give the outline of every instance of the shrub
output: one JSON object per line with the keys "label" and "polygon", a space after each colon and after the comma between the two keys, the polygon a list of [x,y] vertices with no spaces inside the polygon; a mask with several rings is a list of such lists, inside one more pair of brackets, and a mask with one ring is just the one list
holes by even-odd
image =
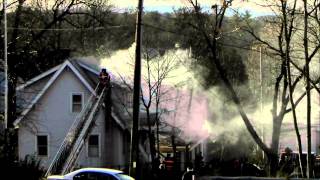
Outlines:
{"label": "shrub", "polygon": [[17,161],[11,162],[13,161],[5,162],[9,160],[5,160],[4,158],[0,159],[0,167],[4,174],[6,174],[2,177],[7,177],[10,179],[18,180],[22,179],[35,180],[41,180],[43,177],[45,171],[44,170],[42,166],[41,168],[41,161],[36,158],[36,157],[32,155],[28,155],[22,160]]}

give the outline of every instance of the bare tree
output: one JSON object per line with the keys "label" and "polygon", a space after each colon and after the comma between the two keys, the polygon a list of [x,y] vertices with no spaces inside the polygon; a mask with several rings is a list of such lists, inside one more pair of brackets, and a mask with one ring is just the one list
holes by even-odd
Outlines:
{"label": "bare tree", "polygon": [[[159,137],[160,127],[163,122],[162,122],[161,118],[163,114],[163,103],[168,103],[168,101],[173,101],[174,103],[175,99],[165,99],[166,96],[171,89],[166,88],[165,81],[172,78],[171,74],[174,69],[178,66],[179,62],[174,54],[170,52],[160,55],[160,53],[157,49],[153,48],[148,48],[148,38],[146,38],[146,47],[143,53],[144,60],[143,67],[142,83],[140,99],[143,106],[146,112],[147,131],[149,143],[149,147],[151,156],[151,161],[152,165],[156,165],[156,159],[159,158],[160,149],[160,142]],[[120,77],[124,86],[131,90],[132,90],[132,83],[128,81],[125,77],[119,74]],[[121,103],[123,107],[130,116],[132,115],[127,103]],[[153,170],[157,170],[158,166],[153,166]]]}
{"label": "bare tree", "polygon": [[[320,1],[314,0],[309,5],[310,1],[308,3],[307,0],[303,0],[303,12],[304,10],[303,17],[304,21],[303,26],[303,36],[304,58],[305,62],[304,69],[305,83],[307,103],[307,177],[310,178],[312,177],[313,170],[311,148],[311,139],[311,87],[312,82],[310,75],[310,70],[309,65],[312,60],[314,55],[317,53],[320,48],[319,33],[313,30],[320,28],[319,19],[314,20],[316,21],[315,26],[310,27],[309,23],[312,24],[314,23],[310,21],[315,18],[309,18],[312,17],[319,17],[318,11],[320,10]],[[312,47],[313,40],[315,40],[316,46]],[[317,85],[313,86],[317,89]],[[310,51],[310,47],[312,48]]]}
{"label": "bare tree", "polygon": [[[231,6],[233,0],[226,0],[222,1],[221,5],[212,5],[213,19],[210,25],[206,24],[203,14],[199,5],[196,1],[189,0],[193,7],[198,24],[193,24],[189,23],[189,25],[195,28],[202,36],[210,53],[209,57],[215,65],[216,68],[225,87],[228,91],[231,98],[235,104],[245,124],[247,129],[257,144],[266,154],[268,158],[271,172],[274,176],[277,169],[278,161],[277,163],[279,141],[282,123],[285,115],[293,109],[287,109],[290,98],[290,94],[292,95],[301,77],[306,76],[307,79],[311,79],[305,74],[305,68],[302,68],[300,75],[291,84],[288,79],[289,74],[287,66],[289,62],[293,64],[291,53],[292,52],[290,43],[293,38],[293,33],[298,29],[295,25],[297,22],[296,17],[299,12],[296,8],[296,0],[291,8],[288,3],[284,0],[273,6],[280,9],[280,15],[273,18],[271,18],[271,26],[275,26],[274,31],[279,33],[277,36],[278,40],[275,45],[265,40],[256,34],[255,30],[249,26],[245,28],[241,27],[244,31],[249,33],[258,41],[266,46],[273,54],[278,56],[280,61],[279,62],[280,71],[276,79],[274,87],[272,117],[273,115],[273,129],[271,146],[269,147],[262,141],[249,119],[244,109],[240,99],[234,88],[233,84],[227,76],[225,67],[222,66],[221,62],[222,58],[219,54],[218,50],[220,37],[222,36],[224,18],[226,10]],[[291,101],[292,107],[296,107],[301,99],[299,99],[295,102]],[[309,64],[315,53],[314,51],[310,57],[309,55]],[[300,141],[298,130],[296,125],[297,139]],[[317,89],[315,81],[312,88]],[[310,87],[305,91],[309,91],[311,87]],[[301,150],[301,143],[299,143],[300,148]]]}
{"label": "bare tree", "polygon": [[[203,38],[206,43],[207,47],[211,54],[210,58],[216,66],[221,79],[223,81],[224,85],[229,92],[231,97],[235,104],[249,132],[252,136],[255,141],[259,146],[266,154],[271,156],[275,154],[263,143],[261,139],[258,135],[245,112],[238,96],[230,81],[226,76],[226,72],[221,63],[221,59],[219,59],[218,52],[218,41],[221,31],[227,8],[231,5],[232,1],[224,1],[220,7],[217,5],[212,5],[212,9],[214,13],[214,22],[210,24],[212,29],[208,30],[204,27],[205,24],[200,11],[200,7],[195,1],[189,0],[189,2],[193,5],[198,24],[189,24],[199,31]],[[276,160],[276,156],[272,159]]]}
{"label": "bare tree", "polygon": [[[45,43],[49,38],[49,32],[56,28],[59,28],[59,23],[65,21],[67,17],[77,14],[78,7],[85,8],[90,4],[100,0],[93,1],[71,0],[58,0],[54,1],[44,0],[46,1],[35,0],[28,2],[25,0],[18,0],[9,6],[13,8],[12,19],[9,23],[11,26],[10,39],[8,47],[8,121],[9,131],[5,151],[10,156],[15,156],[13,153],[15,152],[14,148],[16,147],[15,135],[13,127],[13,123],[17,116],[16,90],[18,79],[18,77],[29,78],[44,70],[40,68],[41,64],[49,63],[46,61],[38,62],[34,62],[36,58],[42,56],[41,52],[46,48]],[[35,21],[42,18],[42,21]],[[11,160],[16,157],[10,157]]]}
{"label": "bare tree", "polygon": [[289,95],[293,118],[295,130],[297,138],[299,154],[299,163],[300,171],[303,177],[305,177],[305,173],[303,170],[302,159],[302,151],[301,138],[298,126],[296,113],[293,96],[294,88],[292,85],[292,80],[291,76],[292,76],[291,70],[290,59],[290,51],[291,51],[290,47],[290,43],[292,39],[293,30],[294,26],[293,24],[295,19],[296,13],[296,9],[297,1],[295,0],[294,3],[293,8],[292,8],[290,13],[287,13],[287,5],[286,1],[281,1],[281,9],[283,20],[282,27],[283,27],[285,43],[285,57],[287,78],[289,91]]}

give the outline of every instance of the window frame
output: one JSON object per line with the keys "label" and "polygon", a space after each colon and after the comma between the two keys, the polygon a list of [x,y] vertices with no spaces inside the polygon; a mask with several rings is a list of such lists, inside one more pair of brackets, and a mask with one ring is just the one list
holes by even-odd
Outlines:
{"label": "window frame", "polygon": [[[96,133],[98,134],[89,134],[87,141],[87,157],[90,158],[100,158],[101,156],[101,137],[100,133]],[[98,136],[98,156],[90,156],[89,153],[89,142],[90,136]]]}
{"label": "window frame", "polygon": [[[79,113],[83,110],[84,106],[84,93],[82,92],[71,92],[70,95],[70,113],[75,114],[75,113]],[[74,110],[74,106],[72,105],[74,105],[73,98],[74,95],[80,95],[81,97],[81,108],[79,112],[75,112]]]}
{"label": "window frame", "polygon": [[[49,151],[50,153],[49,145],[50,137],[49,139],[49,134],[39,133],[40,134],[36,134],[35,139],[35,151],[37,156],[40,157],[49,157]],[[39,151],[38,138],[40,136],[46,136],[47,140],[47,145],[46,143],[47,150],[47,154],[45,155],[39,155]],[[42,144],[41,146],[43,146]]]}

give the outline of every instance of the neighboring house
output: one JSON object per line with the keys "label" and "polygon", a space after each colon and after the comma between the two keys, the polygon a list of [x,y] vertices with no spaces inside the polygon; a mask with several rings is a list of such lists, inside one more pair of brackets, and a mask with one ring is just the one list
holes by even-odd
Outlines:
{"label": "neighboring house", "polygon": [[[279,152],[283,152],[287,147],[293,150],[294,151],[298,152],[298,146],[297,142],[296,133],[293,124],[290,124],[286,123],[282,125],[281,135],[279,147]],[[319,155],[320,153],[320,133],[319,124],[312,124],[311,127],[311,137],[312,141],[311,146],[311,151]],[[299,131],[301,138],[302,152],[307,152],[307,125],[304,123],[300,123],[302,124],[298,124],[299,128]]]}
{"label": "neighboring house", "polygon": [[[41,74],[18,87],[18,100],[19,104],[25,104],[21,110],[21,114],[14,124],[18,129],[18,152],[19,158],[23,158],[27,155],[34,155],[40,159],[43,167],[48,168],[58,150],[74,120],[85,106],[89,98],[96,95],[95,89],[98,82],[98,78],[99,68],[95,68],[81,61],[73,60],[67,60],[62,64],[57,66]],[[130,143],[130,125],[129,116],[125,115],[124,111],[116,101],[118,101],[117,94],[125,92],[122,87],[113,82],[112,78],[111,99],[107,99],[112,102],[111,118],[107,118],[106,104],[111,102],[105,102],[99,109],[95,117],[94,124],[85,142],[85,145],[76,161],[76,167],[107,167],[120,169],[124,169],[128,168]],[[123,98],[131,95],[123,94]]]}
{"label": "neighboring house", "polygon": [[[320,95],[317,91],[313,90],[311,93],[311,147],[311,151],[317,154],[320,154]],[[281,132],[279,148],[279,152],[283,151],[287,147],[291,148],[294,151],[298,151],[297,137],[296,134],[291,113],[288,113],[285,117],[281,128]],[[301,100],[299,104],[296,108],[297,124],[298,122],[299,132],[301,137],[302,151],[307,152],[307,99],[306,97]],[[299,94],[301,92],[297,90]]]}
{"label": "neighboring house", "polygon": [[172,140],[172,135],[174,135],[176,150],[176,163],[178,170],[185,171],[187,162],[194,162],[196,155],[200,154],[204,156],[206,152],[202,141],[208,137],[209,133],[205,126],[206,120],[209,120],[208,105],[207,97],[203,94],[190,89],[179,89],[168,86],[164,86],[162,91],[166,93],[161,97],[165,100],[161,105],[161,119],[163,119],[163,127],[160,127],[160,152],[165,156],[169,154],[173,155]]}

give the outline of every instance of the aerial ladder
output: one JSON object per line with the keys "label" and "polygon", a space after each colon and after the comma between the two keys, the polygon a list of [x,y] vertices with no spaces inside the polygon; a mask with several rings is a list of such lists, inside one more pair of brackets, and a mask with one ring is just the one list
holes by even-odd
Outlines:
{"label": "aerial ladder", "polygon": [[109,86],[105,86],[101,91],[98,83],[95,90],[96,94],[92,94],[89,98],[87,102],[81,112],[77,116],[68,131],[65,137],[53,159],[49,166],[45,176],[46,177],[52,174],[65,174],[73,169],[75,165],[77,159],[93,126],[95,121],[95,118],[105,98],[105,97],[109,90]]}

